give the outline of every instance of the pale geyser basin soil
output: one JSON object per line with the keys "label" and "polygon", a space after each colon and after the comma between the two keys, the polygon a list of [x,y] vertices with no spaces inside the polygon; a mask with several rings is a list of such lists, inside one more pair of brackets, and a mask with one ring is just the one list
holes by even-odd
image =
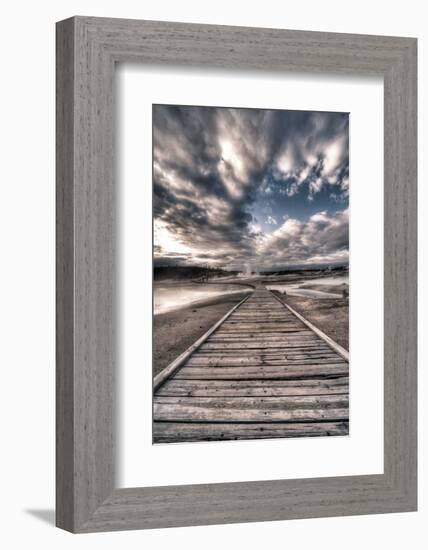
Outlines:
{"label": "pale geyser basin soil", "polygon": [[274,291],[277,296],[322,331],[347,350],[349,350],[349,302],[347,298],[329,299],[321,299],[286,295],[282,295],[278,292]]}
{"label": "pale geyser basin soil", "polygon": [[249,292],[222,295],[215,297],[203,304],[185,307],[177,310],[160,314],[154,316],[153,363],[153,377],[157,374],[190,346],[230,310],[233,306],[244,298]]}

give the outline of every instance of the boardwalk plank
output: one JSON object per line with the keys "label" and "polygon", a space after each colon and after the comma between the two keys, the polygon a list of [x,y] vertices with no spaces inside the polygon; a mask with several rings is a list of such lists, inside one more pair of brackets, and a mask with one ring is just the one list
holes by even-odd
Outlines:
{"label": "boardwalk plank", "polygon": [[316,336],[312,332],[308,330],[303,333],[302,332],[296,333],[289,333],[288,331],[278,330],[272,330],[269,326],[265,330],[237,328],[232,329],[230,328],[226,329],[222,328],[216,331],[216,336],[225,336],[234,337],[239,336],[246,337],[258,336],[262,337],[275,336],[284,338],[286,340],[292,341],[307,340],[318,341]]}
{"label": "boardwalk plank", "polygon": [[200,367],[184,367],[177,372],[175,376],[176,379],[221,379],[225,380],[254,379],[299,379],[319,377],[335,377],[348,375],[348,364],[342,364],[312,366],[314,365],[296,366],[265,366],[233,367],[218,367],[214,368]]}
{"label": "boardwalk plank", "polygon": [[[259,357],[276,359],[285,358],[292,358],[297,360],[300,358],[314,358],[321,355],[328,357],[336,358],[343,362],[343,358],[337,356],[337,354],[331,354],[329,351],[322,348],[315,348],[303,350],[300,348],[267,348],[253,347],[242,351],[238,354],[233,352],[237,350],[226,349],[208,350],[201,351],[199,354],[193,356],[193,358],[200,358],[213,359],[223,357],[240,358],[244,359],[246,358]],[[297,353],[293,352],[297,349]]]}
{"label": "boardwalk plank", "polygon": [[348,394],[349,390],[348,380],[347,376],[342,378],[322,380],[239,380],[235,381],[211,380],[206,381],[200,380],[180,380],[172,379],[166,382],[157,393],[157,395],[168,396],[177,396],[214,397],[223,396],[227,397],[264,396],[320,395]]}
{"label": "boardwalk plank", "polygon": [[321,409],[319,408],[332,409],[347,408],[349,403],[349,399],[347,395],[336,395],[310,396],[306,395],[302,396],[274,397],[270,396],[254,397],[190,397],[156,396],[154,399],[154,405],[159,407],[169,405],[175,406],[180,405],[186,407],[199,407],[205,409],[210,408],[218,410],[229,409],[238,409],[242,411],[249,409],[254,410],[278,410],[282,411],[300,409]]}
{"label": "boardwalk plank", "polygon": [[200,351],[214,350],[221,353],[221,350],[240,350],[244,347],[247,349],[273,349],[277,350],[286,349],[290,347],[287,343],[277,342],[274,345],[268,342],[251,342],[253,341],[246,342],[244,346],[238,342],[214,342],[206,341],[208,342],[200,347]]}
{"label": "boardwalk plank", "polygon": [[306,409],[279,409],[263,408],[257,409],[219,408],[204,407],[196,405],[170,404],[162,404],[154,403],[154,417],[155,421],[171,421],[184,422],[188,421],[199,422],[276,422],[300,422],[343,421],[348,420],[348,408],[334,409],[336,408]]}
{"label": "boardwalk plank", "polygon": [[177,388],[214,387],[224,389],[244,388],[267,387],[290,388],[298,387],[307,388],[313,387],[318,389],[323,387],[330,389],[336,386],[347,386],[349,383],[349,376],[344,376],[329,380],[319,379],[291,380],[245,380],[223,381],[182,380],[171,378],[161,387],[157,393],[158,395],[170,388]]}
{"label": "boardwalk plank", "polygon": [[238,357],[227,357],[218,356],[211,358],[195,356],[186,363],[186,367],[208,367],[212,368],[223,367],[235,367],[258,366],[278,366],[282,367],[293,366],[318,365],[331,365],[332,363],[339,364],[346,364],[345,360],[340,363],[334,356],[308,359],[300,359],[280,357],[281,358],[271,358],[262,356],[246,357],[242,358]]}
{"label": "boardwalk plank", "polygon": [[348,422],[291,423],[213,423],[199,423],[155,422],[153,435],[156,442],[162,443],[207,441],[253,439],[269,439],[278,438],[303,437],[347,436],[349,432]]}

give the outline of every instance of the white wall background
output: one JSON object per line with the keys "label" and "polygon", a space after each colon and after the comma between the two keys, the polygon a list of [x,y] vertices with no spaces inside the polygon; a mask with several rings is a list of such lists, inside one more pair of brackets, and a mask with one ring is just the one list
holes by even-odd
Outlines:
{"label": "white wall background", "polygon": [[[1,241],[0,328],[0,352],[1,378],[0,393],[1,445],[0,540],[4,549],[31,546],[47,549],[140,547],[209,548],[240,546],[259,548],[269,544],[292,548],[375,548],[380,544],[391,549],[424,547],[428,517],[428,488],[426,468],[420,467],[420,509],[419,513],[252,524],[74,536],[53,528],[54,484],[54,92],[54,22],[72,15],[87,15],[330,31],[417,36],[419,40],[420,232],[420,281],[427,280],[427,259],[422,250],[428,223],[423,215],[428,193],[424,182],[428,166],[423,154],[427,147],[428,95],[428,33],[423,1],[411,0],[406,2],[355,0],[288,2],[269,0],[253,4],[246,0],[203,2],[195,0],[162,0],[139,2],[128,0],[71,0],[64,2],[45,0],[38,2],[16,0],[3,5],[0,32],[1,49],[0,126],[1,152],[0,237]],[[428,358],[426,350],[420,349],[420,465],[428,463],[427,428],[428,405],[424,398],[428,377],[423,367]],[[419,293],[421,299],[420,334],[426,334],[428,327],[424,306],[427,302],[427,288],[421,285]]]}

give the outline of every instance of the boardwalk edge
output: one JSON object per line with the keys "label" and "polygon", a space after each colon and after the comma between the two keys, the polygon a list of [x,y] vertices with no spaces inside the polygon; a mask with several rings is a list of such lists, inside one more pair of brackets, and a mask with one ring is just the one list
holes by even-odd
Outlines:
{"label": "boardwalk edge", "polygon": [[285,303],[276,296],[275,293],[270,290],[275,299],[285,307],[318,336],[323,340],[337,353],[344,359],[349,363],[349,352],[318,328],[296,311],[292,307]]}
{"label": "boardwalk edge", "polygon": [[153,386],[153,392],[155,391],[188,359],[219,326],[239,307],[253,294],[251,292],[234,306],[218,321],[204,334],[193,344],[159,373],[154,377]]}

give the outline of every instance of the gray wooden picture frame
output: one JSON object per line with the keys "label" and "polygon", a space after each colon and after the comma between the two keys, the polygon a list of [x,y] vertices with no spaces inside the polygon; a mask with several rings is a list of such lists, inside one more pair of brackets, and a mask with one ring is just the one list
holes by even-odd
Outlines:
{"label": "gray wooden picture frame", "polygon": [[[417,72],[416,39],[410,38],[341,34],[99,18],[75,17],[57,23],[57,447],[57,526],[73,532],[84,532],[291,519],[327,516],[413,511],[417,508],[416,256]],[[114,145],[114,69],[117,62],[198,66],[257,71],[302,71],[381,75],[384,79],[384,249],[385,253],[384,370],[384,474],[325,478],[116,489],[114,484],[115,440],[114,428],[115,364],[115,224]]]}

